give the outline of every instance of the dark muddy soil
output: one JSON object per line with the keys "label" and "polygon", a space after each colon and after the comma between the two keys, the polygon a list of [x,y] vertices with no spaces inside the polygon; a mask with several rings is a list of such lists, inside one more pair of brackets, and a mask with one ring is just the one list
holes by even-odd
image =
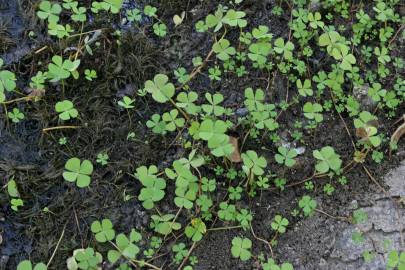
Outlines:
{"label": "dark muddy soil", "polygon": [[[147,235],[153,235],[148,227],[150,215],[136,199],[140,186],[129,174],[142,165],[155,164],[161,169],[186,154],[181,146],[173,142],[176,134],[162,137],[152,133],[144,124],[153,114],[165,111],[167,107],[158,105],[147,98],[137,98],[134,111],[129,121],[127,112],[115,105],[122,96],[134,94],[146,81],[158,73],[168,73],[180,66],[190,68],[192,58],[198,55],[205,56],[214,42],[204,34],[195,32],[194,23],[216,9],[218,1],[149,1],[164,11],[163,17],[169,21],[172,16],[185,10],[189,12],[183,24],[176,28],[170,25],[170,35],[163,39],[153,39],[124,27],[120,47],[115,46],[112,38],[113,28],[103,33],[99,40],[102,50],[95,50],[95,55],[83,61],[83,66],[97,69],[98,79],[91,83],[84,80],[72,81],[63,93],[59,86],[50,86],[44,99],[35,103],[18,104],[30,115],[18,125],[10,125],[4,116],[4,109],[0,108],[0,178],[3,187],[13,176],[19,186],[25,206],[17,213],[11,211],[6,193],[0,193],[0,233],[4,241],[0,245],[0,269],[15,269],[18,262],[29,257],[35,261],[49,259],[63,230],[65,235],[50,269],[65,269],[66,260],[75,248],[93,246],[103,253],[103,247],[95,242],[90,231],[90,224],[94,219],[110,218],[117,231],[128,232],[132,227]],[[253,227],[257,237],[268,239],[272,236],[270,224],[275,214],[281,214],[289,220],[292,228],[299,228],[281,236],[273,250],[275,258],[298,265],[305,264],[317,269],[320,259],[328,257],[332,238],[346,225],[320,213],[316,214],[303,224],[302,217],[293,217],[290,212],[297,207],[298,199],[307,192],[302,185],[295,185],[282,191],[275,189],[261,194],[253,199],[246,197],[238,203],[245,208],[250,207],[254,215]],[[0,1],[0,55],[20,79],[27,81],[36,72],[40,61],[46,61],[53,53],[49,48],[38,55],[32,52],[46,45],[53,47],[43,36],[41,24],[33,19],[32,11],[35,1]],[[297,166],[289,170],[282,168],[273,161],[269,169],[287,180],[287,186],[311,176],[313,168],[312,150],[329,144],[340,154],[345,164],[352,159],[353,148],[351,142],[355,137],[346,133],[343,121],[336,115],[325,120],[315,133],[304,133],[305,146],[306,150],[299,158]],[[226,97],[225,106],[236,110],[243,102],[243,92],[246,87],[267,89],[271,101],[276,102],[287,99],[287,80],[278,74],[264,74],[252,71],[248,78],[239,79],[230,73],[219,83],[213,83],[204,75],[198,76],[191,85],[192,90],[202,93],[219,91]],[[259,269],[259,264],[251,261],[244,263],[230,256],[232,237],[243,234],[253,240],[253,253],[269,255],[267,246],[255,238],[250,231],[230,230],[209,233],[196,247],[193,253],[198,259],[197,269]],[[336,184],[338,191],[327,197],[321,187],[330,179],[316,179],[314,196],[321,210],[333,216],[350,216],[350,201],[357,200],[361,205],[364,194],[377,189],[369,180],[361,165],[357,165],[347,173],[348,185],[343,187]],[[105,167],[98,166],[89,189],[78,189],[64,181],[61,176],[65,161],[73,155],[93,160],[99,152],[108,152],[111,162]],[[252,25],[267,24],[274,36],[288,37],[289,14],[279,17],[271,14],[275,1],[252,1],[245,1],[243,9],[252,19]],[[53,112],[53,104],[62,96],[69,96],[80,112],[79,124],[85,128],[43,134],[41,129],[58,125],[58,119]],[[296,116],[302,113],[300,104],[293,106],[279,118],[281,139],[291,141],[291,133]],[[393,155],[389,161],[385,150],[385,160],[380,166],[368,159],[365,163],[377,180],[404,159],[404,155]],[[243,149],[254,149],[269,159],[274,156],[276,147],[266,135],[259,143],[248,139]],[[386,134],[393,133],[395,119],[388,119],[380,113],[380,129]],[[175,214],[177,210],[169,199],[161,205],[163,212]],[[173,256],[169,253],[160,260],[169,269],[178,269],[169,265]],[[68,137],[68,146],[58,144],[59,137]],[[242,128],[233,131],[240,139],[245,136]],[[315,55],[313,61],[319,63],[318,69],[322,69],[321,56]],[[127,140],[128,132],[135,132],[136,140]],[[32,29],[38,37],[32,40],[27,36]],[[398,115],[405,113],[405,105],[401,104]],[[212,227],[227,226],[218,220]],[[402,154],[405,146],[401,141],[398,152]],[[208,168],[207,175],[215,176],[212,168]],[[135,197],[127,201],[123,200],[127,194]],[[342,115],[348,122],[352,121],[348,116]],[[121,28],[119,22],[113,27]],[[220,183],[226,179],[216,178]],[[138,1],[141,6],[147,1]],[[186,214],[179,219],[187,219]],[[49,212],[42,211],[46,206]]]}

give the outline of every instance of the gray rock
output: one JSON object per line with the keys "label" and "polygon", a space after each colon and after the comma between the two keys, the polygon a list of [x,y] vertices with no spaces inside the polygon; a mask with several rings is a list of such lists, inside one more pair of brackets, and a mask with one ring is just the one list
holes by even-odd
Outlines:
{"label": "gray rock", "polygon": [[[381,200],[377,201],[376,205],[370,207],[362,208],[368,215],[368,219],[365,223],[364,226],[368,228],[372,227],[376,230],[380,230],[384,232],[389,233],[399,231],[399,227],[398,223],[396,206],[391,199]],[[400,218],[402,224],[405,224],[405,211],[402,209],[398,209]]]}
{"label": "gray rock", "polygon": [[370,239],[366,238],[364,242],[360,244],[356,243],[352,240],[352,234],[358,230],[354,226],[350,226],[350,227],[344,230],[337,241],[333,251],[330,256],[330,258],[339,259],[340,261],[347,262],[358,260],[362,257],[362,253],[366,250],[373,250],[373,245]]}
{"label": "gray rock", "polygon": [[322,7],[322,6],[319,0],[311,0],[311,1],[309,5],[309,9],[314,12],[319,11]]}
{"label": "gray rock", "polygon": [[370,87],[368,84],[365,84],[365,85],[358,87],[355,86],[353,90],[353,95],[357,100],[360,103],[362,111],[363,110],[370,111],[374,110],[377,105],[378,104],[374,101],[372,99],[369,95],[368,97],[368,91]]}
{"label": "gray rock", "polygon": [[401,162],[401,166],[394,170],[389,173],[384,179],[385,182],[389,187],[388,193],[393,197],[405,197],[405,160]]}
{"label": "gray rock", "polygon": [[235,113],[238,117],[243,117],[247,115],[248,115],[249,112],[247,108],[241,107],[243,108],[238,108]]}
{"label": "gray rock", "polygon": [[[391,198],[386,198],[385,194],[371,194],[375,201],[373,205],[361,208],[362,211],[366,212],[368,216],[368,220],[361,224],[354,225],[350,225],[338,236],[332,252],[328,259],[319,262],[319,269],[344,270],[354,269],[365,270],[385,270],[387,255],[390,250],[400,250],[401,246],[400,227],[398,223],[399,221],[405,228],[405,209],[400,209],[396,210],[396,206]],[[390,196],[402,196],[405,192],[405,161],[403,161],[400,167],[387,174],[384,178],[385,182],[390,188],[389,190]],[[364,242],[360,244],[355,243],[352,239],[352,235],[356,230],[360,230],[363,234],[364,238]],[[363,256],[364,251],[372,252],[375,257],[369,262],[365,262]],[[353,201],[351,209],[353,210],[358,208],[357,201]],[[398,210],[400,219],[398,222],[397,215]]]}

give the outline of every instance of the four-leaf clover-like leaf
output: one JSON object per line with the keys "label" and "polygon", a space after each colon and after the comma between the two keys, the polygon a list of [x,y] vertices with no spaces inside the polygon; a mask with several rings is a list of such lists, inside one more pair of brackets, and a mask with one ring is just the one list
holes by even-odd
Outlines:
{"label": "four-leaf clover-like leaf", "polygon": [[234,47],[230,46],[230,42],[226,39],[221,39],[213,45],[213,51],[216,53],[217,57],[218,58],[223,61],[227,61],[230,57],[230,55],[235,55],[236,53],[236,51]]}
{"label": "four-leaf clover-like leaf", "polygon": [[339,155],[335,153],[334,149],[329,146],[325,146],[327,147],[323,147],[320,151],[318,150],[314,150],[313,152],[313,156],[320,161],[316,164],[316,170],[320,173],[326,173],[330,170],[332,170],[336,172],[339,172],[342,162]]}
{"label": "four-leaf clover-like leaf", "polygon": [[231,252],[234,258],[239,258],[243,261],[249,260],[251,258],[251,254],[250,250],[252,246],[252,243],[250,239],[246,238],[235,237],[234,239],[233,237],[232,244]]}
{"label": "four-leaf clover-like leaf", "polygon": [[286,218],[284,218],[280,215],[276,215],[272,223],[271,224],[272,229],[276,231],[281,234],[286,232],[286,228],[288,226],[289,222]]}
{"label": "four-leaf clover-like leaf", "polygon": [[97,220],[93,222],[91,226],[91,230],[95,235],[95,237],[98,242],[105,243],[105,242],[113,240],[115,236],[115,231],[114,231],[112,222],[108,219],[103,219],[101,222]]}
{"label": "four-leaf clover-like leaf", "polygon": [[166,75],[162,74],[158,74],[154,77],[154,81],[149,80],[145,82],[145,88],[147,92],[151,93],[154,100],[160,103],[164,103],[168,101],[173,97],[175,92],[175,88],[173,84],[169,82],[169,78]]}
{"label": "four-leaf clover-like leaf", "polygon": [[281,164],[285,164],[287,167],[291,167],[295,165],[296,161],[294,159],[297,155],[297,153],[295,149],[288,150],[286,147],[281,146],[277,149],[279,153],[275,155],[275,160],[276,158],[277,163]]}
{"label": "four-leaf clover-like leaf", "polygon": [[82,162],[77,158],[76,157],[68,160],[65,165],[65,170],[63,173],[63,177],[66,181],[71,182],[76,182],[77,187],[83,188],[89,186],[91,179],[91,175],[93,171],[93,166],[90,160],[85,160]]}
{"label": "four-leaf clover-like leaf", "polygon": [[47,1],[42,1],[39,6],[39,10],[40,9],[37,13],[38,17],[45,20],[46,19],[47,19],[49,23],[54,23],[56,24],[59,20],[59,14],[61,13],[62,9],[62,7],[58,4],[52,4],[51,2]]}
{"label": "four-leaf clover-like leaf", "polygon": [[158,171],[156,166],[150,166],[148,169],[145,165],[137,169],[135,175],[140,181],[144,187],[141,191],[138,197],[139,200],[143,201],[143,206],[147,209],[151,209],[154,207],[154,203],[162,200],[165,194],[164,189],[166,188],[166,184],[165,180],[156,176],[157,171]]}
{"label": "four-leaf clover-like leaf", "polygon": [[313,91],[311,85],[311,81],[307,79],[306,79],[303,84],[302,82],[299,78],[296,82],[297,87],[300,95],[305,97],[307,96],[311,96],[313,95]]}
{"label": "four-leaf clover-like leaf", "polygon": [[274,45],[275,45],[274,50],[275,52],[279,54],[283,54],[284,58],[288,60],[292,60],[293,56],[292,50],[293,52],[294,48],[294,44],[290,41],[285,42],[284,39],[280,38],[278,38],[277,40],[276,38]]}
{"label": "four-leaf clover-like leaf", "polygon": [[266,158],[262,157],[258,157],[257,153],[255,151],[249,150],[247,152],[242,154],[241,156],[243,161],[243,169],[248,176],[252,174],[257,175],[263,175],[264,173],[264,168],[266,168],[267,164]]}

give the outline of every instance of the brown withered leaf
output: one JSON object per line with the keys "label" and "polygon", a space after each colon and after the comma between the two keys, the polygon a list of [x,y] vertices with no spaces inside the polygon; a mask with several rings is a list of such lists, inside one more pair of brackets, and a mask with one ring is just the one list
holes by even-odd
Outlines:
{"label": "brown withered leaf", "polygon": [[44,96],[45,92],[45,91],[46,90],[42,89],[29,88],[28,90],[29,96],[34,97],[34,100],[38,100],[39,99],[43,96]]}
{"label": "brown withered leaf", "polygon": [[[393,143],[397,144],[402,136],[405,134],[405,124],[404,122],[403,124],[399,126],[393,134],[391,138],[391,143]],[[403,119],[405,123],[405,121],[405,115],[403,115]]]}
{"label": "brown withered leaf", "polygon": [[234,137],[230,136],[229,137],[229,142],[233,145],[234,149],[234,150],[230,157],[231,162],[235,163],[239,163],[242,162],[240,152],[239,153],[238,139]]}
{"label": "brown withered leaf", "polygon": [[[360,128],[356,128],[356,136],[363,139],[368,137],[368,133],[366,128],[362,127]],[[377,120],[374,120],[367,122],[367,126],[372,126],[376,128],[378,127],[378,122]]]}

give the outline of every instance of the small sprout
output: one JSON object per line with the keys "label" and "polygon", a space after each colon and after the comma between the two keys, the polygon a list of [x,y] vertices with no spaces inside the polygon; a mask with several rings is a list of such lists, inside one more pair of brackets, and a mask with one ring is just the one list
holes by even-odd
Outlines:
{"label": "small sprout", "polygon": [[207,192],[212,192],[216,190],[216,180],[214,179],[209,179],[205,177],[203,177],[202,180],[202,187],[201,185],[202,191]]}
{"label": "small sprout", "polygon": [[209,71],[209,78],[214,81],[220,81],[221,79],[222,72],[221,71],[219,67],[220,66],[214,66],[216,67],[209,68],[208,73]]}
{"label": "small sprout", "polygon": [[364,210],[360,209],[353,211],[353,215],[352,219],[354,224],[358,224],[365,223],[368,219],[368,215]]}
{"label": "small sprout", "polygon": [[131,109],[135,107],[132,105],[135,101],[136,100],[129,98],[131,97],[125,96],[121,99],[123,100],[118,101],[118,105],[123,108],[129,110],[127,109]]}
{"label": "small sprout", "polygon": [[59,118],[62,120],[68,120],[72,118],[76,118],[78,115],[78,111],[74,108],[74,104],[69,100],[65,100],[63,101],[57,102],[55,106],[55,110],[58,114],[59,112]]}
{"label": "small sprout", "polygon": [[236,258],[240,258],[242,261],[246,261],[250,259],[251,258],[251,254],[250,250],[252,246],[252,243],[250,239],[246,238],[235,237],[232,241],[232,246],[231,250],[232,256]]}
{"label": "small sprout", "polygon": [[228,188],[229,196],[230,200],[240,200],[241,198],[241,194],[243,190],[242,187],[238,186],[239,187],[234,188],[236,187],[230,187]]}
{"label": "small sprout", "polygon": [[275,178],[274,181],[275,186],[281,190],[282,192],[285,188],[285,186],[287,182],[285,178]]}
{"label": "small sprout", "polygon": [[220,210],[218,212],[218,216],[221,220],[226,221],[235,221],[236,219],[237,213],[235,205],[231,204],[229,204],[226,202],[221,202],[219,206]]}
{"label": "small sprout", "polygon": [[335,188],[329,183],[328,183],[324,186],[323,191],[329,196],[331,196],[335,190]]}
{"label": "small sprout", "polygon": [[361,232],[357,231],[356,231],[352,233],[352,237],[351,237],[353,241],[355,244],[359,244],[363,243],[365,239],[363,234]]}
{"label": "small sprout", "polygon": [[247,23],[248,22],[244,19],[243,19],[246,15],[246,13],[242,11],[236,11],[230,8],[222,20],[222,22],[229,25],[234,27],[238,26],[238,27],[242,28],[246,27]]}
{"label": "small sprout", "polygon": [[97,156],[96,162],[102,165],[103,166],[107,165],[108,163],[109,157],[107,153],[99,153]]}
{"label": "small sprout", "polygon": [[308,20],[310,23],[310,27],[314,29],[321,28],[325,27],[324,26],[324,22],[321,21],[321,14],[319,12],[315,12],[315,13],[310,12],[308,15]]}
{"label": "small sprout", "polygon": [[7,113],[8,118],[12,120],[13,123],[18,123],[25,118],[24,114],[17,108],[13,108],[13,110],[12,111]]}
{"label": "small sprout", "polygon": [[203,61],[201,57],[199,56],[197,56],[193,58],[192,61],[194,67],[197,67],[203,64]]}
{"label": "small sprout", "polygon": [[179,265],[184,258],[187,256],[188,252],[187,248],[186,250],[186,245],[183,243],[180,243],[173,245],[172,250],[174,252],[175,256],[175,260]]}
{"label": "small sprout", "polygon": [[385,96],[387,92],[385,89],[382,89],[382,85],[379,83],[374,83],[373,82],[372,87],[369,88],[368,92],[368,96],[370,96],[371,97],[373,101],[378,102],[382,99],[381,98],[385,97]]}
{"label": "small sprout", "polygon": [[72,8],[73,14],[71,16],[72,20],[76,22],[86,22],[87,19],[86,14],[87,9],[84,7],[74,7]]}
{"label": "small sprout", "polygon": [[201,208],[201,211],[206,212],[208,211],[213,204],[212,200],[206,195],[204,194],[200,196],[199,197],[196,201],[197,205]]}
{"label": "small sprout", "polygon": [[61,145],[66,145],[67,143],[67,138],[65,137],[61,137],[60,139],[59,137],[58,143]]}
{"label": "small sprout", "polygon": [[91,181],[91,175],[93,171],[93,166],[90,160],[83,160],[83,162],[79,161],[81,160],[77,158],[71,158],[66,162],[65,166],[65,170],[63,173],[63,177],[66,181],[71,182],[76,182],[76,185],[80,188],[88,187]]}
{"label": "small sprout", "polygon": [[272,223],[271,224],[272,229],[281,234],[285,233],[286,229],[287,225],[288,227],[289,221],[285,218],[284,218],[280,215],[276,215]]}
{"label": "small sprout", "polygon": [[212,150],[212,154],[218,157],[221,156],[228,156],[233,153],[234,147],[229,142],[229,136],[224,133],[229,129],[225,121],[219,120],[214,121],[207,118],[201,124],[199,130],[199,137],[203,140],[208,141],[208,147]]}
{"label": "small sprout", "polygon": [[93,81],[93,79],[97,78],[97,72],[93,69],[89,70],[91,69],[86,69],[85,72],[85,78],[89,81]]}
{"label": "small sprout", "polygon": [[306,182],[305,183],[305,189],[310,190],[308,191],[312,191],[314,188],[314,183],[312,181],[308,181]]}
{"label": "small sprout", "polygon": [[10,202],[11,204],[11,209],[17,212],[19,207],[22,206],[24,206],[24,203],[22,199],[18,198],[12,198]]}
{"label": "small sprout", "polygon": [[61,39],[65,37],[69,37],[73,30],[69,24],[64,25],[52,23],[51,22],[48,26],[48,33],[53,36],[57,36],[60,40]]}
{"label": "small sprout", "polygon": [[162,115],[162,119],[165,123],[165,129],[168,131],[175,131],[177,127],[178,128],[183,127],[185,123],[185,119],[180,117],[179,119],[178,117],[179,113],[177,109],[174,109],[169,112],[167,112]]}

